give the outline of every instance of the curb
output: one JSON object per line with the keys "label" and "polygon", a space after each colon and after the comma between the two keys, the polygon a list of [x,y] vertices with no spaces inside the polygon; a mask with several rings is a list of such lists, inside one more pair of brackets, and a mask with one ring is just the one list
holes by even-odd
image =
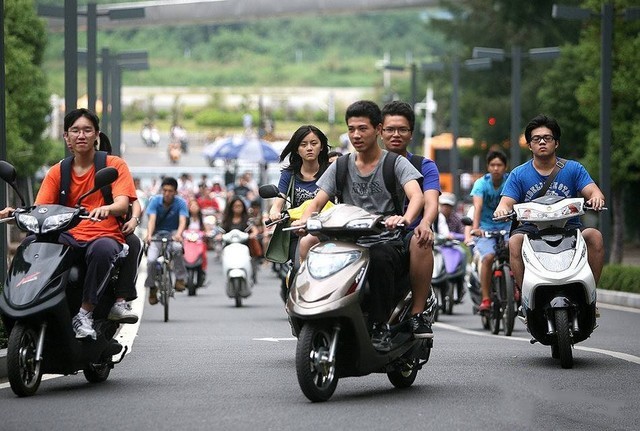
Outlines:
{"label": "curb", "polygon": [[[640,294],[628,293],[626,292],[612,291],[597,289],[597,294],[598,302],[606,304],[623,306],[633,308],[640,308]],[[0,383],[5,382],[8,376],[6,362],[7,349],[0,349]]]}
{"label": "curb", "polygon": [[634,308],[640,308],[640,294],[630,293],[626,292],[597,289],[597,298],[598,302],[601,302],[606,304],[624,306]]}

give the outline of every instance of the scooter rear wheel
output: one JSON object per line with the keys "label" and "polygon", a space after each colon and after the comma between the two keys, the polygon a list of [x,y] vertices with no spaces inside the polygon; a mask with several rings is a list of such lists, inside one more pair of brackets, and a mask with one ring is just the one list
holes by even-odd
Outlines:
{"label": "scooter rear wheel", "polygon": [[102,363],[98,364],[91,364],[82,371],[87,381],[91,383],[100,383],[106,381],[110,374],[111,367],[106,363]]}
{"label": "scooter rear wheel", "polygon": [[414,382],[417,376],[419,368],[418,363],[419,363],[418,359],[413,359],[411,360],[407,360],[403,363],[396,369],[387,373],[388,378],[395,388],[406,388],[411,386]]}
{"label": "scooter rear wheel", "polygon": [[331,339],[331,331],[319,323],[310,322],[305,324],[302,328],[298,339],[296,351],[296,368],[298,381],[301,389],[304,394],[310,401],[315,402],[326,401],[331,397],[337,387],[338,379],[336,371],[336,364],[328,362]]}
{"label": "scooter rear wheel", "polygon": [[7,354],[7,368],[10,385],[14,393],[20,397],[33,396],[39,387],[42,378],[41,361],[36,361],[36,352],[38,341],[38,333],[31,327],[21,322],[17,322],[14,326],[9,336]]}

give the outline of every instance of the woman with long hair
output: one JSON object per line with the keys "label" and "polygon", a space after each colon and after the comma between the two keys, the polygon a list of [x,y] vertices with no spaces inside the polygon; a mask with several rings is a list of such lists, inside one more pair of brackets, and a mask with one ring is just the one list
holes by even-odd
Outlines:
{"label": "woman with long hair", "polygon": [[[291,206],[295,208],[299,206],[305,201],[313,198],[317,192],[316,180],[323,174],[329,164],[328,154],[329,150],[328,139],[322,131],[313,125],[305,125],[298,128],[294,133],[289,142],[280,155],[281,162],[288,158],[289,166],[282,170],[278,186],[280,192],[286,194],[292,186]],[[276,198],[269,212],[269,219],[274,220],[280,219],[285,200],[281,198]]]}
{"label": "woman with long hair", "polygon": [[[324,172],[329,164],[329,150],[328,139],[322,131],[313,125],[305,125],[298,128],[292,136],[289,142],[280,155],[281,163],[288,157],[290,165],[282,170],[278,186],[280,192],[288,196],[291,201],[291,208],[298,207],[315,196],[318,189],[316,182]],[[285,199],[276,197],[269,213],[269,217],[272,221],[279,220],[285,203]],[[289,250],[289,258],[294,261],[298,239],[297,234],[292,234]]]}

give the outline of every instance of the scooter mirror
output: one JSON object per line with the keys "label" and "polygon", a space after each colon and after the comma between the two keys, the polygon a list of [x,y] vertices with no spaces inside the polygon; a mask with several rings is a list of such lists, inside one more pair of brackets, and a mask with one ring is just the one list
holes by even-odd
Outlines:
{"label": "scooter mirror", "polygon": [[112,167],[106,167],[96,172],[94,183],[94,187],[86,193],[81,196],[78,200],[76,205],[80,206],[81,201],[87,196],[108,185],[114,182],[118,177],[118,172],[116,168]]}
{"label": "scooter mirror", "polygon": [[0,177],[14,189],[20,199],[23,207],[25,204],[24,198],[18,189],[16,182],[17,177],[17,173],[13,165],[3,160],[0,160]]}
{"label": "scooter mirror", "polygon": [[276,185],[270,184],[266,184],[259,187],[259,194],[261,198],[265,198],[266,199],[270,198],[281,197],[278,189]]}
{"label": "scooter mirror", "polygon": [[101,169],[96,173],[95,178],[94,185],[94,189],[98,189],[110,184],[114,182],[118,177],[118,172],[116,168],[112,167],[106,167]]}
{"label": "scooter mirror", "polygon": [[10,184],[16,181],[17,174],[15,168],[9,163],[3,160],[0,163],[0,177],[6,182]]}

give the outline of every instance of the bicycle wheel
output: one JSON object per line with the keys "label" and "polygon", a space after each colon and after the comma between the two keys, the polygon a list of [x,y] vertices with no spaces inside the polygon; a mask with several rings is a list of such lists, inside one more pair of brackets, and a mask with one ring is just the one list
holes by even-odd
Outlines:
{"label": "bicycle wheel", "polygon": [[504,304],[505,303],[504,317],[505,335],[511,337],[513,330],[517,313],[517,306],[514,293],[515,285],[509,266],[505,264],[503,267],[503,283],[505,290]]}
{"label": "bicycle wheel", "polygon": [[500,293],[502,289],[502,276],[492,276],[491,289],[491,296],[492,302],[491,307],[489,313],[489,320],[490,330],[492,334],[497,335],[500,330],[500,323],[502,319],[501,302],[501,297]]}
{"label": "bicycle wheel", "polygon": [[166,323],[169,319],[169,300],[171,293],[171,289],[172,289],[170,273],[169,269],[167,265],[163,265],[162,271],[162,279],[160,295],[161,301],[164,307],[164,320]]}

